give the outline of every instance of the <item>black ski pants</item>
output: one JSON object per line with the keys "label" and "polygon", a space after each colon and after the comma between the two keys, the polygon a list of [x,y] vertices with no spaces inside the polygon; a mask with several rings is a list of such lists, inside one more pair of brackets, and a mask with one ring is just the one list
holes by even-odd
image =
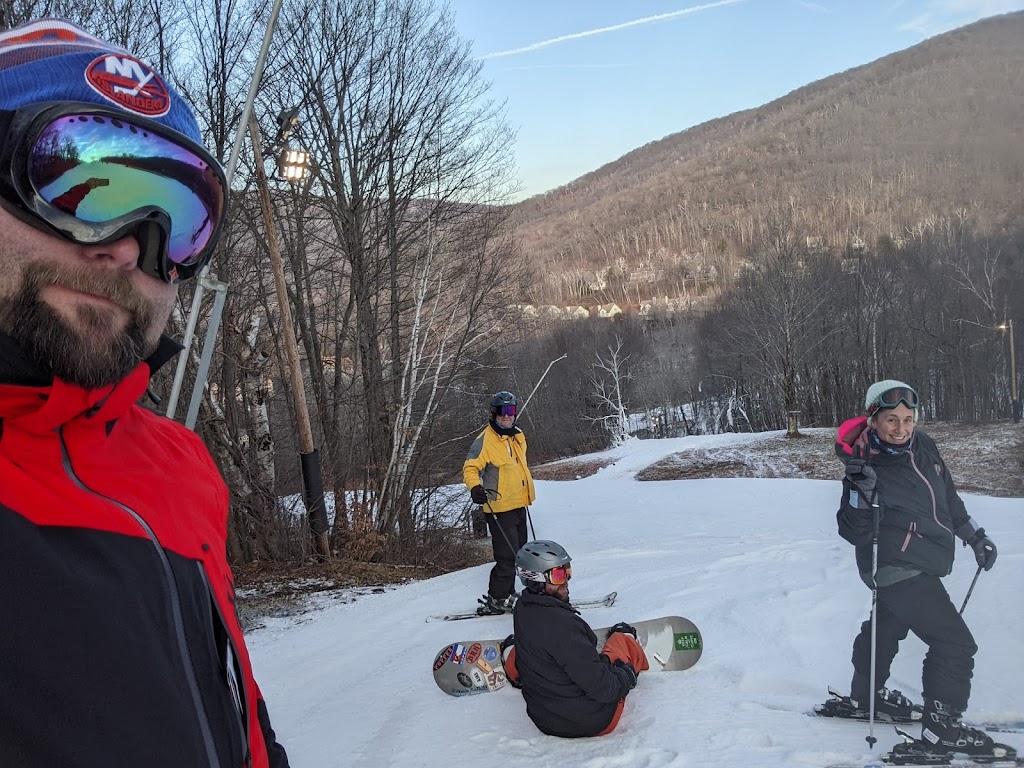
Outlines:
{"label": "black ski pants", "polygon": [[[924,697],[942,702],[961,714],[967,708],[977,646],[969,629],[950,599],[939,577],[926,573],[877,589],[877,627],[875,691],[884,686],[889,677],[891,664],[897,653],[899,644],[911,631],[928,646],[923,665],[922,689]],[[854,642],[852,658],[854,673],[850,698],[867,703],[869,694],[871,621],[869,616]]]}
{"label": "black ski pants", "polygon": [[487,523],[492,539],[492,549],[495,562],[490,574],[488,591],[491,597],[497,600],[504,600],[514,591],[516,574],[515,558],[519,549],[527,543],[527,511],[525,506],[504,512],[487,514]]}

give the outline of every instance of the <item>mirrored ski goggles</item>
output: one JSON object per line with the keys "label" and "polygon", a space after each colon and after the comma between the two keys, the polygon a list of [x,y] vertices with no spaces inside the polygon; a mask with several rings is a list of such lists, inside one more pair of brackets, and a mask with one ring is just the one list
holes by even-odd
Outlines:
{"label": "mirrored ski goggles", "polygon": [[871,416],[879,410],[895,408],[902,403],[912,410],[916,410],[919,404],[919,397],[914,389],[907,387],[897,387],[885,391],[880,394],[871,405],[868,410],[868,416]]}
{"label": "mirrored ski goggles", "polygon": [[207,151],[184,136],[152,121],[86,103],[39,103],[11,112],[0,112],[0,196],[29,223],[83,245],[106,244],[132,234],[140,240],[140,269],[166,282],[179,282],[194,276],[209,260],[219,236],[227,202],[225,177],[219,164]]}
{"label": "mirrored ski goggles", "polygon": [[504,417],[512,416],[513,417],[516,415],[517,407],[516,405],[502,405],[497,407],[497,416]]}
{"label": "mirrored ski goggles", "polygon": [[572,568],[569,564],[562,566],[557,566],[546,572],[545,576],[548,582],[557,586],[567,583],[571,579],[572,573]]}

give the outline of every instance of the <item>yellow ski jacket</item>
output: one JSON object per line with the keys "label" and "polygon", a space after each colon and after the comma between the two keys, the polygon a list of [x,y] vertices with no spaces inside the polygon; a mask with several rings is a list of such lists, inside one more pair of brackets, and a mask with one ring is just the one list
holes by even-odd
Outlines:
{"label": "yellow ski jacket", "polygon": [[525,434],[516,426],[514,435],[500,435],[489,425],[480,432],[471,445],[463,469],[464,483],[470,490],[478,484],[484,486],[490,500],[490,509],[483,507],[485,512],[491,511],[498,513],[531,505],[535,498],[534,482],[527,464],[527,445]]}

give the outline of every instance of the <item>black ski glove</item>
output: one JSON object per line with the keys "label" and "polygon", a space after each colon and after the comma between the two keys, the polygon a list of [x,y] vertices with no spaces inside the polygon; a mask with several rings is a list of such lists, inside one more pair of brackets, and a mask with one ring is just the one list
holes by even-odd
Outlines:
{"label": "black ski glove", "polygon": [[847,462],[846,467],[846,475],[853,487],[851,493],[856,492],[859,498],[851,500],[850,505],[862,509],[868,509],[875,494],[877,479],[877,475],[873,467],[865,459],[857,457]]}
{"label": "black ski glove", "polygon": [[637,685],[637,676],[634,667],[629,663],[621,659],[619,659],[614,662],[613,667],[623,670],[626,674],[626,681],[630,690],[632,690]]}
{"label": "black ski glove", "polygon": [[631,635],[637,640],[637,631],[634,627],[624,622],[618,622],[608,630],[607,636],[611,637],[612,634],[617,632]]}
{"label": "black ski glove", "polygon": [[479,484],[470,489],[471,498],[473,502],[479,505],[485,505],[488,501],[488,496],[483,486]]}
{"label": "black ski glove", "polygon": [[973,538],[966,542],[974,551],[978,566],[987,571],[993,567],[997,557],[997,550],[994,543],[985,533],[984,528],[979,528]]}

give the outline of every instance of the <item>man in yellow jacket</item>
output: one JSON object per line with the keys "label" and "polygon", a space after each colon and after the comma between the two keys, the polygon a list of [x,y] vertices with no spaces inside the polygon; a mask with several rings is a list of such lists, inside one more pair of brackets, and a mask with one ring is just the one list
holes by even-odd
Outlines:
{"label": "man in yellow jacket", "polygon": [[515,559],[517,551],[527,542],[527,508],[535,499],[534,483],[527,464],[527,444],[524,432],[516,424],[517,398],[509,391],[500,391],[491,398],[489,424],[476,437],[469,450],[463,471],[464,482],[469,489],[473,502],[482,506],[487,518],[495,564],[490,573],[488,592],[481,598],[478,613],[485,615],[511,612],[517,598],[513,593],[516,575]]}

